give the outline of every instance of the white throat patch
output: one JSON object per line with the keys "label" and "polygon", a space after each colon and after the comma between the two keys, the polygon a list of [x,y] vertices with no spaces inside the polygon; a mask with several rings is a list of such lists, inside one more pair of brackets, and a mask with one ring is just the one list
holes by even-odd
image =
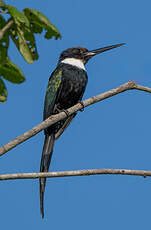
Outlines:
{"label": "white throat patch", "polygon": [[62,63],[69,64],[77,67],[81,69],[85,70],[85,67],[83,62],[82,61],[82,60],[74,58],[66,58],[62,61],[60,62]]}

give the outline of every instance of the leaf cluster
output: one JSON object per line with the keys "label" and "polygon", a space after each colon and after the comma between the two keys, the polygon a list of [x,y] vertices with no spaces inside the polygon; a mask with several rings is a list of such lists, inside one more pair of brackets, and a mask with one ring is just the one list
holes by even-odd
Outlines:
{"label": "leaf cluster", "polygon": [[[3,79],[10,81],[10,82],[19,84],[25,81],[25,77],[22,71],[12,62],[8,56],[9,40],[11,38],[18,50],[25,60],[26,62],[31,63],[38,59],[39,55],[38,54],[35,37],[35,34],[42,33],[44,29],[46,31],[45,36],[46,39],[50,39],[54,37],[56,39],[61,38],[60,34],[56,27],[52,24],[44,14],[37,10],[26,8],[21,12],[13,6],[7,5],[1,0],[0,1],[0,5],[1,13],[5,13],[0,15],[0,32],[2,36],[0,38],[0,102],[5,102],[7,98],[7,90]],[[11,17],[6,21],[4,15],[7,14]],[[9,29],[6,26],[11,22]]]}

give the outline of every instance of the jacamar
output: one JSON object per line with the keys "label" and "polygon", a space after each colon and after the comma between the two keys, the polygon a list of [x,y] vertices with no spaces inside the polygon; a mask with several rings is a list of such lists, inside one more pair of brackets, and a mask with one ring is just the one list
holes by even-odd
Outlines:
{"label": "jacamar", "polygon": [[[125,44],[123,43],[117,44],[90,51],[89,52],[86,48],[80,47],[69,48],[61,53],[58,64],[56,68],[51,75],[49,79],[48,85],[45,97],[43,119],[45,120],[51,115],[67,109],[81,101],[83,95],[87,84],[87,79],[88,81],[85,65],[88,61],[90,59],[96,55],[114,48],[116,48],[121,46]],[[44,130],[45,137],[42,155],[40,168],[40,172],[46,172],[48,171],[52,155],[55,140],[61,135],[68,126],[74,117],[75,117],[76,113],[70,116],[65,119],[60,121],[49,127]],[[44,207],[43,203],[45,187],[46,182],[46,178],[40,178],[40,204],[42,219],[44,216]]]}

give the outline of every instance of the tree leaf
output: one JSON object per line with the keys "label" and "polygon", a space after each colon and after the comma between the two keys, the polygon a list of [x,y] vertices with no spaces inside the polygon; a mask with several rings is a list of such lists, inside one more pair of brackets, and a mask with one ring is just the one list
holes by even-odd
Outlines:
{"label": "tree leaf", "polygon": [[27,17],[21,12],[16,9],[15,7],[8,5],[7,8],[9,13],[13,18],[16,24],[17,24],[21,26],[21,24],[22,24],[28,27],[30,26],[30,24]]}
{"label": "tree leaf", "polygon": [[30,8],[26,8],[22,11],[24,11],[24,13],[30,22],[31,26],[31,30],[35,33],[41,33],[43,30],[44,28],[46,31],[45,38],[50,39],[54,36],[56,39],[61,38],[61,35],[57,29],[53,24],[51,24],[47,17],[37,10],[29,9]]}
{"label": "tree leaf", "polygon": [[14,64],[14,63],[9,60],[9,57],[6,63],[5,61],[4,65],[3,63],[2,66],[0,63],[0,76],[3,76],[3,78],[13,83],[19,84],[25,81],[25,78],[23,73],[19,68],[19,67]]}
{"label": "tree leaf", "polygon": [[2,0],[0,0],[0,7],[2,7],[2,8],[6,6],[5,2]]}
{"label": "tree leaf", "polygon": [[15,44],[20,52],[24,58],[28,63],[33,63],[33,61],[38,59],[38,55],[35,40],[34,35],[30,29],[30,24],[27,17],[22,12],[18,11],[15,7],[11,6],[7,6],[7,8],[9,12],[13,18],[14,19],[14,23],[11,28],[9,32],[10,35]]}
{"label": "tree leaf", "polygon": [[[5,62],[7,57],[7,52],[9,44],[9,38],[8,31],[6,31],[3,36],[1,40],[0,41],[0,62],[1,64]],[[0,15],[0,31],[6,24],[6,22],[2,15]]]}
{"label": "tree leaf", "polygon": [[42,27],[35,23],[33,25],[31,22],[31,31],[34,33],[42,33],[43,29]]}
{"label": "tree leaf", "polygon": [[39,56],[38,55],[34,34],[30,31],[31,30],[23,25],[21,28],[18,24],[14,24],[11,29],[10,31],[10,35],[16,46],[24,58],[28,63],[33,63],[35,59],[36,60],[37,60]]}
{"label": "tree leaf", "polygon": [[5,85],[2,79],[0,77],[0,102],[5,102],[7,98],[7,90]]}

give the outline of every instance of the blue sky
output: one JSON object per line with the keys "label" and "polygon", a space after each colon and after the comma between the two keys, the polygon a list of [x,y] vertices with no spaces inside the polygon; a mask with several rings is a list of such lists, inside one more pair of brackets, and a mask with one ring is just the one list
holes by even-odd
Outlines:
{"label": "blue sky", "polygon": [[[29,1],[10,0],[6,2],[20,9],[27,7],[41,10],[57,27],[62,35],[62,40],[46,40],[41,36],[36,36],[40,57],[38,61],[33,64],[27,64],[19,54],[16,48],[12,43],[9,52],[11,59],[23,70],[27,81],[20,85],[7,84],[9,94],[7,103],[1,104],[0,135],[1,139],[0,144],[4,144],[42,121],[43,103],[48,79],[50,74],[56,66],[59,55],[64,49],[75,46],[83,46],[91,50],[115,43],[126,42],[126,46],[96,56],[86,65],[89,79],[84,98],[90,97],[113,88],[128,81],[133,80],[140,84],[151,87],[151,32],[150,28],[151,16],[150,12],[151,4],[150,0],[142,1],[131,0],[123,1],[118,0],[86,1],[74,0],[56,1]],[[1,228],[6,229],[14,228],[23,230],[28,228],[43,229],[101,229],[146,229],[150,228],[151,186],[151,179],[131,176],[107,176],[100,176],[48,179],[45,196],[45,219],[41,220],[39,204],[39,185],[37,180],[1,181],[0,186],[1,195],[0,204]],[[55,144],[54,153],[50,170],[55,171],[94,168],[122,168],[151,170],[150,136],[151,124],[150,120],[151,114],[151,95],[145,92],[129,91],[96,104],[85,109],[83,113],[79,113],[69,128]],[[44,137],[42,132],[9,152],[0,159],[0,173],[31,172],[38,172],[39,168]]]}

